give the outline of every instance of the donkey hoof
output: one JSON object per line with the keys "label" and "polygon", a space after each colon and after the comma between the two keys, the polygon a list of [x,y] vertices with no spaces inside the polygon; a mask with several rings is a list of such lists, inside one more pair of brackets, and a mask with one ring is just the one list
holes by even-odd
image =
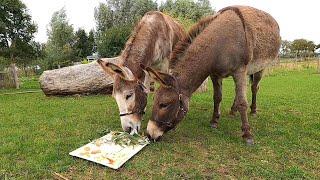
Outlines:
{"label": "donkey hoof", "polygon": [[218,124],[216,123],[211,123],[211,127],[215,129],[219,128],[218,127]]}
{"label": "donkey hoof", "polygon": [[257,112],[250,112],[250,115],[253,117],[257,117]]}
{"label": "donkey hoof", "polygon": [[234,111],[230,111],[229,114],[231,117],[235,117],[236,116],[236,112]]}
{"label": "donkey hoof", "polygon": [[252,138],[248,138],[246,139],[245,140],[247,145],[250,146],[254,145],[254,140]]}

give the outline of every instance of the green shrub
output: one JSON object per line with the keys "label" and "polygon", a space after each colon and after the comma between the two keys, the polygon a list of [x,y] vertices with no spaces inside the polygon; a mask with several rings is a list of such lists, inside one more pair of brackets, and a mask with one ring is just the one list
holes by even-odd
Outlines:
{"label": "green shrub", "polygon": [[5,68],[9,66],[10,62],[9,64],[9,60],[1,56],[0,57],[0,71],[4,70]]}
{"label": "green shrub", "polygon": [[84,58],[81,62],[81,64],[88,64],[89,63],[87,59]]}
{"label": "green shrub", "polygon": [[184,18],[185,17],[176,17],[175,20],[179,22],[184,28],[184,29],[187,33],[189,30],[195,23],[193,20]]}
{"label": "green shrub", "polygon": [[113,57],[119,55],[122,49],[124,49],[125,44],[129,37],[133,28],[131,25],[124,25],[122,26],[116,26],[111,28],[107,30],[99,37],[98,38],[97,45],[98,51],[101,57]]}

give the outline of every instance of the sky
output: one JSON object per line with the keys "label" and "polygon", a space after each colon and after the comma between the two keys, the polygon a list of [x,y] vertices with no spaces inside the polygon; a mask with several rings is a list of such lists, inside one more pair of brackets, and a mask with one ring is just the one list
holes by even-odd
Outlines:
{"label": "sky", "polygon": [[[320,5],[320,1],[316,0],[303,0],[305,1],[297,0],[255,0],[210,0],[212,6],[216,11],[224,7],[231,5],[248,5],[265,11],[272,15],[279,23],[281,35],[282,39],[288,40],[292,40],[300,38],[304,38],[315,42],[319,45],[320,41],[320,29],[319,16],[318,14]],[[30,12],[33,20],[38,26],[38,31],[35,36],[35,40],[41,42],[46,42],[47,38],[47,27],[53,13],[65,7],[69,22],[73,25],[74,29],[83,28],[88,32],[95,27],[94,12],[94,8],[98,6],[100,2],[106,2],[106,0],[22,0],[26,5]],[[164,0],[158,0],[159,3]]]}

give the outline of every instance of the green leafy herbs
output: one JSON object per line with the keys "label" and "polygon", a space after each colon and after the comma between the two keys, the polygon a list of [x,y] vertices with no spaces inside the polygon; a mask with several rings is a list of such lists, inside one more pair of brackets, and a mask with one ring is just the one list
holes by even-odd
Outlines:
{"label": "green leafy herbs", "polygon": [[126,132],[113,131],[109,132],[112,134],[112,142],[123,147],[126,146],[144,145],[149,143],[149,139],[146,136],[137,134],[137,133],[132,134],[132,135]]}

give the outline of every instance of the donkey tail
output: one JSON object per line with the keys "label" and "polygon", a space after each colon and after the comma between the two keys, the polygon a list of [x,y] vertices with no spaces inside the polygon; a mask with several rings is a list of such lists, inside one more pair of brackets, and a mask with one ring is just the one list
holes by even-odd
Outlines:
{"label": "donkey tail", "polygon": [[[253,43],[254,39],[252,30],[246,21],[242,13],[238,7],[233,6],[229,6],[217,11],[221,13],[222,13],[226,11],[230,10],[236,13],[240,19],[241,20],[244,31],[246,44],[246,53],[245,51],[246,56],[244,60],[245,65],[247,65],[253,58]],[[250,34],[251,38],[248,37]]]}

